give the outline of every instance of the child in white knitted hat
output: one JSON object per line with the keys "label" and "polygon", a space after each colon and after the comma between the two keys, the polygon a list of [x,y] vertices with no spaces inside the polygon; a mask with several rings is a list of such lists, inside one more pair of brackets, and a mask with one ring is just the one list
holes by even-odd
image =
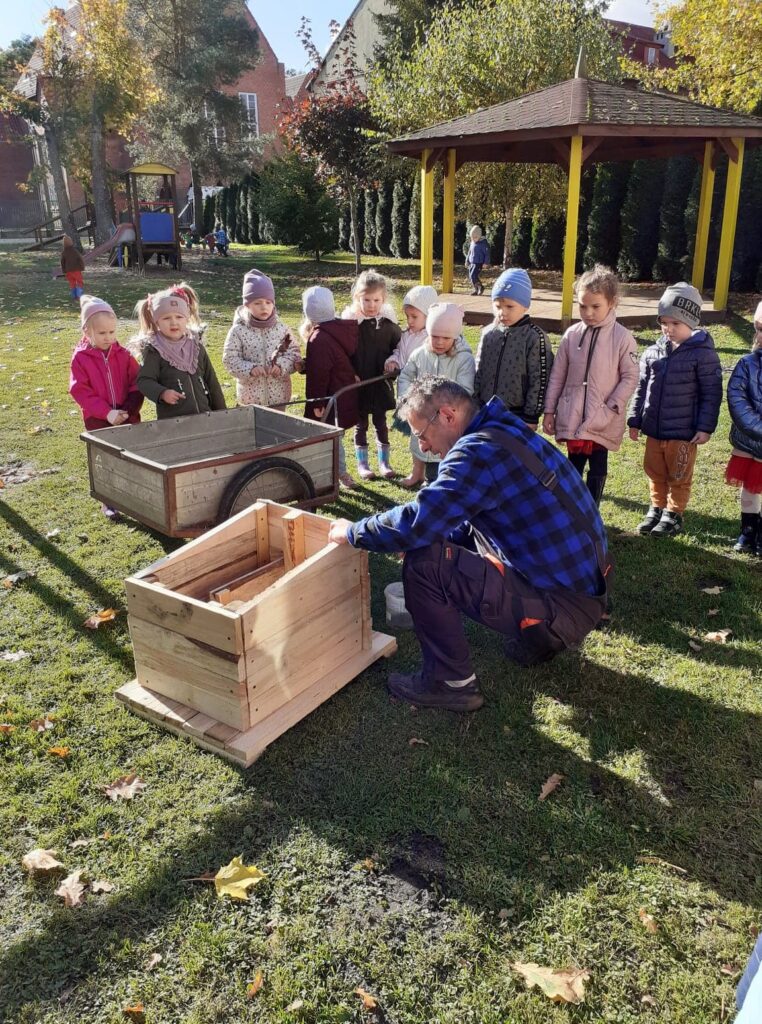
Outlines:
{"label": "child in white knitted hat", "polygon": [[403,310],[407,323],[407,329],[403,331],[399,342],[384,366],[384,371],[390,373],[399,373],[404,367],[413,351],[427,342],[426,320],[430,307],[438,301],[437,291],[430,285],[418,285],[409,290],[403,299]]}

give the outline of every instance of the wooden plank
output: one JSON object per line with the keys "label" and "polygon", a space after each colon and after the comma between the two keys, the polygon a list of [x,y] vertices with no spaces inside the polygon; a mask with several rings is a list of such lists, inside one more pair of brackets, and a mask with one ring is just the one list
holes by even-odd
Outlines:
{"label": "wooden plank", "polygon": [[256,502],[250,510],[254,512],[256,519],[256,547],[259,565],[264,565],[271,561],[269,537],[268,508],[266,504],[262,502]]}
{"label": "wooden plank", "polygon": [[[329,543],[328,536],[331,520],[317,514],[305,512],[304,526],[305,546],[305,555],[308,559],[323,550]],[[275,503],[268,503],[268,515],[269,533],[271,549],[283,552],[286,542],[284,535],[283,517],[288,510],[286,506],[279,505]]]}
{"label": "wooden plank", "polygon": [[119,457],[100,449],[95,450],[88,448],[94,495],[104,501],[111,501],[127,512],[131,511],[162,524],[165,519],[165,480],[161,471],[139,466],[132,466]]}
{"label": "wooden plank", "polygon": [[241,622],[237,614],[228,611],[220,605],[203,603],[192,597],[177,595],[161,587],[145,583],[137,577],[130,577],[125,582],[129,615],[210,645],[218,650],[238,654],[243,652],[243,639]]}
{"label": "wooden plank", "polygon": [[228,743],[225,752],[246,766],[252,763],[272,742],[347,684],[380,657],[388,657],[397,650],[396,638],[380,633],[373,633],[371,649],[361,651],[342,665],[339,671],[333,670],[317,680],[308,688],[260,722]]}
{"label": "wooden plank", "polygon": [[361,604],[362,626],[362,650],[370,650],[372,643],[372,622],[370,608],[370,594],[371,596],[368,557],[367,552],[362,552],[361,570],[360,574],[361,590],[360,602]]}
{"label": "wooden plank", "polygon": [[202,678],[207,676],[220,677],[222,681],[218,684],[221,689],[232,692],[245,680],[245,668],[243,656],[219,651],[205,644],[130,614],[127,618],[135,654],[147,650],[154,654],[164,656],[167,665],[176,664],[179,672]]}
{"label": "wooden plank", "polygon": [[225,588],[231,580],[240,575],[244,575],[254,571],[258,568],[258,560],[256,551],[251,551],[248,555],[238,560],[222,565],[216,569],[208,571],[202,575],[184,584],[176,586],[171,590],[179,594],[191,596],[204,602],[212,600],[210,596],[212,592]]}
{"label": "wooden plank", "polygon": [[217,600],[226,607],[233,602],[245,603],[262,593],[285,574],[284,558],[279,557],[251,574],[248,580],[233,588],[231,583],[230,588],[217,593]]}
{"label": "wooden plank", "polygon": [[189,735],[196,736],[203,736],[205,732],[218,724],[218,720],[208,715],[199,712],[186,722],[186,730]]}
{"label": "wooden plank", "polygon": [[153,664],[145,664],[136,657],[136,678],[141,685],[154,692],[177,701],[192,709],[194,714],[201,712],[238,729],[245,728],[249,721],[248,704],[244,696],[236,698],[224,696],[219,690],[186,681],[170,671],[165,671]]}
{"label": "wooden plank", "polygon": [[284,559],[287,572],[305,561],[305,540],[304,525],[305,513],[299,510],[293,510],[286,513],[281,519],[285,533]]}

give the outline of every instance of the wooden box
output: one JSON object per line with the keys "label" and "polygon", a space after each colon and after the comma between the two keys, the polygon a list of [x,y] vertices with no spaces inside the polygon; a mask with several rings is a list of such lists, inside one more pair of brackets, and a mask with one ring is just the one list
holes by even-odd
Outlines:
{"label": "wooden box", "polygon": [[271,742],[375,661],[396,651],[395,638],[373,632],[370,614],[370,587],[366,552],[328,542],[329,519],[263,500],[126,581],[129,626],[134,650],[137,678],[117,691],[117,697],[137,712],[246,766]]}

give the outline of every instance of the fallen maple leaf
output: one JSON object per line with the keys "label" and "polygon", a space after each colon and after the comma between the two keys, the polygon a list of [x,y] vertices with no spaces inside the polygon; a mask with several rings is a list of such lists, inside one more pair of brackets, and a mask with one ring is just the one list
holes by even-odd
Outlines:
{"label": "fallen maple leaf", "polygon": [[715,617],[719,615],[720,609],[718,608],[712,608],[714,609],[709,609],[707,612],[707,617]]}
{"label": "fallen maple leaf", "polygon": [[35,577],[36,573],[33,571],[20,571],[16,573],[6,576],[3,581],[3,585],[6,589],[10,589],[18,583],[26,579]]}
{"label": "fallen maple leaf", "polygon": [[720,968],[720,973],[727,976],[733,976],[738,973],[738,968],[730,964],[723,964]]}
{"label": "fallen maple leaf", "polygon": [[701,588],[701,592],[710,595],[715,596],[720,594],[724,591],[725,587],[717,585],[718,586],[714,586],[703,588]]}
{"label": "fallen maple leaf", "polygon": [[61,758],[66,758],[70,755],[71,751],[68,746],[54,746],[50,748],[49,747],[47,752],[52,755]]}
{"label": "fallen maple leaf", "polygon": [[266,876],[255,866],[248,866],[244,865],[240,856],[235,856],[230,863],[220,868],[214,878],[215,887],[219,898],[228,895],[236,899],[244,900],[248,899],[248,890],[257,884]]}
{"label": "fallen maple leaf", "polygon": [[151,971],[156,966],[163,961],[163,956],[159,953],[153,953],[146,964],[145,971]]}
{"label": "fallen maple leaf", "polygon": [[258,970],[254,978],[247,986],[246,992],[247,998],[251,999],[255,997],[262,987],[264,980],[263,971]]}
{"label": "fallen maple leaf", "polygon": [[584,985],[590,976],[588,970],[555,970],[543,967],[534,963],[512,963],[511,968],[523,977],[528,988],[537,987],[554,1002],[579,1004],[584,1001]]}
{"label": "fallen maple leaf", "polygon": [[719,630],[707,633],[703,636],[706,641],[724,644],[733,636],[732,630],[726,628]]}
{"label": "fallen maple leaf", "polygon": [[538,800],[543,802],[554,790],[558,788],[564,777],[563,774],[553,773],[546,781],[542,787]]}
{"label": "fallen maple leaf", "polygon": [[13,652],[6,650],[0,653],[0,661],[13,662],[17,662],[31,656],[28,652],[22,650],[15,652]]}
{"label": "fallen maple leaf", "polygon": [[147,784],[140,779],[135,773],[121,777],[108,786],[103,787],[105,793],[111,801],[124,800],[131,800],[143,790],[147,788]]}
{"label": "fallen maple leaf", "polygon": [[146,1015],[142,1001],[132,1006],[127,1006],[122,1008],[122,1014],[125,1016],[135,1024],[145,1024]]}
{"label": "fallen maple leaf", "polygon": [[115,888],[114,884],[104,880],[96,880],[91,883],[91,891],[96,894],[112,892]]}
{"label": "fallen maple leaf", "polygon": [[659,930],[655,918],[642,907],[637,914],[641,922],[647,931],[652,934],[656,934]]}
{"label": "fallen maple leaf", "polygon": [[303,999],[296,999],[286,1007],[286,1012],[294,1012],[302,1008],[304,1004]]}
{"label": "fallen maple leaf", "polygon": [[427,741],[421,738],[415,737],[411,737],[408,741],[409,746],[415,746],[420,745],[425,746],[429,745]]}
{"label": "fallen maple leaf", "polygon": [[651,994],[646,994],[641,997],[641,1004],[653,1007],[657,1007],[657,1001]]}
{"label": "fallen maple leaf", "polygon": [[375,998],[361,987],[357,987],[354,991],[354,994],[358,996],[362,1001],[364,1008],[369,1010],[373,1010],[377,1009],[378,1005],[377,999]]}
{"label": "fallen maple leaf", "polygon": [[688,643],[689,648],[695,652],[699,652],[702,650],[702,646],[693,640],[689,640]]}
{"label": "fallen maple leaf", "polygon": [[31,720],[28,724],[29,728],[36,732],[44,732],[54,728],[54,723],[52,719],[45,715],[43,718]]}
{"label": "fallen maple leaf", "polygon": [[15,730],[16,726],[12,724],[6,723],[0,723],[0,734],[5,733],[9,733]]}
{"label": "fallen maple leaf", "polygon": [[103,609],[92,615],[82,623],[84,627],[93,630],[98,629],[101,624],[111,621],[117,616],[117,611],[113,609]]}
{"label": "fallen maple leaf", "polygon": [[57,851],[52,849],[48,850],[38,848],[31,851],[23,857],[21,863],[25,870],[32,876],[42,876],[66,870],[64,865],[56,859],[56,855]]}
{"label": "fallen maple leaf", "polygon": [[81,905],[84,901],[85,883],[81,881],[82,870],[76,870],[66,877],[61,884],[55,891],[55,894],[63,898],[64,902],[67,907],[75,907]]}

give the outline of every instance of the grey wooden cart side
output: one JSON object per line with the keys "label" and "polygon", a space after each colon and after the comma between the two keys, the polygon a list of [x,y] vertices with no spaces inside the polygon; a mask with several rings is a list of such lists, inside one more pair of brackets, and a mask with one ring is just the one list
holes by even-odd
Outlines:
{"label": "grey wooden cart side", "polygon": [[341,429],[263,407],[248,406],[217,412],[104,429],[80,434],[87,445],[91,496],[169,537],[194,537],[261,498],[311,509],[338,497],[338,447],[342,433]]}

